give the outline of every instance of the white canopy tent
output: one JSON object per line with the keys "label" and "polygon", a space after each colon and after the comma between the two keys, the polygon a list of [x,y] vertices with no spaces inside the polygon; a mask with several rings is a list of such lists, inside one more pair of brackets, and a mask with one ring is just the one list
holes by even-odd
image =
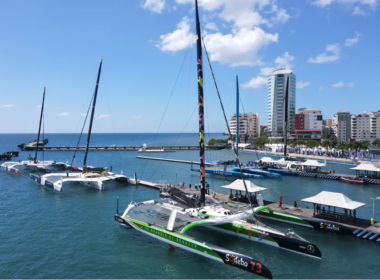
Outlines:
{"label": "white canopy tent", "polygon": [[324,191],[323,191],[315,196],[303,199],[300,201],[308,202],[316,204],[323,205],[340,208],[350,210],[354,210],[365,205],[365,203],[364,203],[353,201],[342,193],[339,193]]}
{"label": "white canopy tent", "polygon": [[380,172],[380,168],[375,167],[373,164],[369,163],[363,163],[353,168],[350,169],[358,171],[377,172]]}
{"label": "white canopy tent", "polygon": [[325,163],[321,163],[316,160],[307,160],[304,162],[300,164],[304,166],[319,167],[325,167],[326,165]]}
{"label": "white canopy tent", "polygon": [[[245,192],[246,190],[244,186],[243,180],[239,179],[237,179],[232,183],[228,185],[222,186],[220,187],[227,189]],[[246,185],[249,193],[256,193],[268,189],[266,188],[260,187],[251,182],[252,181],[245,180]]]}

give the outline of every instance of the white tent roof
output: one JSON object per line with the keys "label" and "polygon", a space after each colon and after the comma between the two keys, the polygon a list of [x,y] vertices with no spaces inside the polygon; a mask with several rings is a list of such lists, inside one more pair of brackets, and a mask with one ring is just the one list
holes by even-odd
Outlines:
{"label": "white tent roof", "polygon": [[365,203],[364,203],[353,201],[343,194],[341,193],[330,192],[326,191],[322,191],[322,192],[315,196],[303,199],[301,201],[313,203],[345,209],[352,210],[356,209],[365,205]]}
{"label": "white tent roof", "polygon": [[308,166],[319,167],[323,167],[327,165],[325,163],[321,163],[316,160],[307,160],[301,164],[304,166]]}
{"label": "white tent roof", "polygon": [[264,157],[260,159],[263,163],[275,163],[276,161],[272,158],[268,157]]}
{"label": "white tent roof", "polygon": [[[224,188],[239,191],[241,191],[246,192],[243,181],[244,180],[238,179],[232,183],[228,185],[222,186],[220,187]],[[246,185],[249,193],[254,193],[266,190],[266,188],[260,187],[251,182],[247,180],[245,180]]]}
{"label": "white tent roof", "polygon": [[239,142],[238,147],[246,148],[244,147],[250,146],[250,144],[248,143],[240,143]]}
{"label": "white tent roof", "polygon": [[380,172],[380,168],[375,167],[373,164],[367,163],[363,163],[353,168],[350,168],[354,170],[367,171]]}

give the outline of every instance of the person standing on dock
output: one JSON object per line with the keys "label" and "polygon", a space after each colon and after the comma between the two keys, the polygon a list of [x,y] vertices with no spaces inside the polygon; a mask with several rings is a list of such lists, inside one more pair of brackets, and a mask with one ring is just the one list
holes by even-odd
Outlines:
{"label": "person standing on dock", "polygon": [[298,205],[296,199],[294,202],[294,208],[298,210]]}

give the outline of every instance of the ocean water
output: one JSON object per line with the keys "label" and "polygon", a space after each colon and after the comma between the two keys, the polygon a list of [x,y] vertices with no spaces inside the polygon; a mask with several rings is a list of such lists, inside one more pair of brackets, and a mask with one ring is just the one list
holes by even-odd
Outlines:
{"label": "ocean water", "polygon": [[[30,179],[26,170],[18,174],[0,173],[0,278],[251,278],[256,276],[179,249],[170,249],[167,245],[133,230],[121,227],[113,220],[116,209],[116,196],[120,199],[120,212],[133,200],[137,202],[158,197],[158,191],[142,186],[138,187],[114,182],[106,183],[106,190],[100,191],[74,183],[65,185],[61,193],[43,188]],[[199,230],[192,232],[195,236],[217,245],[251,256],[270,268],[275,278],[378,278],[380,274],[379,257],[380,244],[352,237],[320,232],[294,226],[295,233],[318,245],[323,255],[322,260],[316,260],[272,247],[208,230]],[[323,190],[341,192],[354,200],[367,203],[357,211],[357,215],[364,218],[372,218],[372,201],[369,197],[380,196],[380,187],[373,185],[360,186],[341,182],[292,177],[285,177],[281,180],[252,180],[257,184],[268,189],[263,193],[264,199],[277,201],[281,194],[284,198],[284,203],[291,204],[296,200],[300,206],[308,206],[299,200],[319,193]],[[199,181],[199,174],[191,172],[189,165],[136,159],[137,152],[89,152],[88,163],[94,166],[112,166],[114,172],[120,172],[132,176],[135,171],[138,178],[156,182],[162,179],[173,183],[180,181],[194,184]],[[197,145],[198,134],[93,134],[90,145],[153,145]],[[28,134],[0,134],[0,152],[17,149],[17,144],[34,140],[37,136]],[[79,136],[71,134],[48,134],[49,145],[76,145]],[[178,151],[157,156],[162,157],[197,161],[199,157],[199,151]],[[227,160],[233,158],[231,151],[207,151],[207,161]],[[43,158],[71,162],[72,152],[45,152]],[[234,180],[208,176],[206,180],[214,190],[223,191],[220,187]],[[353,172],[348,167],[330,164],[327,168],[339,173]],[[258,159],[259,155],[243,153],[240,157],[242,162]],[[83,152],[78,152],[74,164],[82,166]],[[25,159],[30,152],[21,152],[19,159]],[[378,204],[375,215],[380,219],[380,204]],[[223,138],[221,134],[213,134],[206,137]],[[276,224],[286,230],[289,226]]]}

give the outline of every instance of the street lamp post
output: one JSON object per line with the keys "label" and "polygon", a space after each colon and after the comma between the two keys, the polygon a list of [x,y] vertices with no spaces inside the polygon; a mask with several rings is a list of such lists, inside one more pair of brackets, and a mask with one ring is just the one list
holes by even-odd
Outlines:
{"label": "street lamp post", "polygon": [[375,222],[375,202],[376,200],[380,200],[380,197],[375,197],[377,198],[369,198],[373,200],[373,219]]}

